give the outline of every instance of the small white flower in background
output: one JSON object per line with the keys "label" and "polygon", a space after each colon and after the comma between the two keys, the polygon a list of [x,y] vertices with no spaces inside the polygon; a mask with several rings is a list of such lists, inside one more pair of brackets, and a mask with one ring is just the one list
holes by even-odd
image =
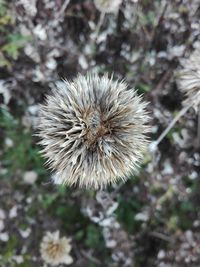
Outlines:
{"label": "small white flower in background", "polygon": [[6,212],[2,209],[0,209],[0,219],[4,220],[6,216],[5,213]]}
{"label": "small white flower in background", "polygon": [[36,0],[30,0],[32,1],[28,0],[19,0],[19,3],[17,3],[23,5],[24,8],[26,13],[30,16],[33,17],[36,15],[37,11],[36,4]]}
{"label": "small white flower in background", "polygon": [[73,262],[73,258],[69,255],[71,248],[70,239],[65,237],[60,237],[59,231],[58,231],[51,233],[52,232],[47,232],[45,236],[43,238],[40,246],[40,250],[42,258],[45,262],[54,266],[61,264],[65,264],[69,265]]}
{"label": "small white flower in background", "polygon": [[9,236],[7,232],[2,232],[4,233],[0,233],[0,241],[5,242],[7,242],[9,240]]}
{"label": "small white flower in background", "polygon": [[57,66],[57,63],[55,59],[51,57],[52,58],[49,58],[45,64],[46,67],[51,70],[55,70]]}
{"label": "small white flower in background", "polygon": [[186,95],[186,100],[184,101],[184,105],[189,105],[187,104],[192,103],[192,105],[195,109],[196,111],[198,110],[198,106],[200,103],[200,50],[195,50],[188,59],[184,59],[182,63],[183,67],[183,69],[178,73],[178,77],[177,81],[179,89]]}
{"label": "small white flower in background", "polygon": [[13,257],[12,255],[12,260],[13,260],[18,264],[22,264],[24,261],[24,259],[22,255],[14,255]]}
{"label": "small white flower in background", "polygon": [[17,217],[17,212],[18,208],[16,205],[12,207],[9,212],[9,218],[12,218],[10,219]]}
{"label": "small white flower in background", "polygon": [[148,221],[149,217],[149,215],[147,211],[142,211],[144,212],[137,213],[134,218],[136,221],[141,221],[145,222]]}
{"label": "small white flower in background", "polygon": [[0,232],[4,229],[5,225],[4,222],[6,215],[5,217],[5,213],[4,210],[0,209]]}
{"label": "small white flower in background", "polygon": [[32,105],[27,108],[27,109],[30,114],[30,115],[35,116],[38,114],[39,109],[39,105]]}
{"label": "small white flower in background", "polygon": [[28,238],[31,233],[31,228],[28,228],[24,230],[20,229],[19,228],[19,232],[23,239],[24,238]]}
{"label": "small white flower in background", "polygon": [[36,181],[38,177],[37,173],[34,171],[28,171],[24,173],[23,178],[24,182],[27,184],[34,184]]}
{"label": "small white flower in background", "polygon": [[107,13],[114,13],[118,11],[120,4],[121,6],[122,0],[95,0],[94,2],[97,8],[100,12]]}
{"label": "small white flower in background", "polygon": [[4,103],[5,104],[7,105],[9,102],[11,98],[11,95],[10,90],[8,85],[4,80],[0,80],[0,94],[1,94],[3,95]]}
{"label": "small white flower in background", "polygon": [[166,255],[165,251],[164,250],[160,250],[157,255],[157,258],[160,259],[164,259]]}
{"label": "small white flower in background", "polygon": [[33,29],[33,33],[42,41],[45,41],[47,38],[47,34],[46,30],[43,25],[39,24]]}
{"label": "small white flower in background", "polygon": [[38,52],[35,46],[34,46],[29,43],[28,42],[24,48],[24,51],[27,56],[31,58],[31,59],[37,63],[41,62],[40,61],[40,57]]}
{"label": "small white flower in background", "polygon": [[5,139],[5,145],[9,148],[14,146],[14,144],[13,140],[7,137]]}

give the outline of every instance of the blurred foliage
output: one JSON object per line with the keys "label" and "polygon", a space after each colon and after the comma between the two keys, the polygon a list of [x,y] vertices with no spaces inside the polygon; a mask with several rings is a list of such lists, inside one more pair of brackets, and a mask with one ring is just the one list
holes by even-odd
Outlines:
{"label": "blurred foliage", "polygon": [[9,34],[6,39],[7,43],[1,47],[1,50],[6,53],[6,55],[15,60],[17,60],[19,55],[19,52],[20,48],[23,48],[28,40],[30,40],[30,37],[21,35],[22,34],[16,34],[12,33],[14,34]]}
{"label": "blurred foliage", "polygon": [[0,0],[0,35],[1,39],[0,44],[0,67],[4,67],[11,68],[12,64],[12,60],[17,60],[19,56],[20,49],[24,47],[25,45],[31,38],[30,36],[24,36],[19,33],[12,32],[13,25],[14,23],[14,19],[10,10],[9,3],[8,1]]}
{"label": "blurred foliage", "polygon": [[19,264],[14,260],[13,255],[15,258],[15,256],[17,252],[18,244],[19,246],[18,237],[15,235],[11,235],[9,239],[5,246],[1,250],[1,255],[2,255],[0,259],[0,266],[18,267],[29,267],[33,265],[30,265],[30,261],[28,260],[29,256],[24,255],[25,257],[24,262]]}
{"label": "blurred foliage", "polygon": [[132,233],[136,233],[140,228],[141,222],[135,220],[134,218],[137,213],[141,210],[142,206],[143,206],[141,201],[137,200],[136,198],[130,199],[124,199],[122,195],[119,195],[118,199],[118,203],[119,205],[116,211],[116,214],[117,218],[122,224],[128,232]]}
{"label": "blurred foliage", "polygon": [[85,245],[91,248],[97,248],[99,250],[102,242],[103,243],[104,243],[101,231],[101,228],[95,225],[91,224],[87,226],[86,232]]}
{"label": "blurred foliage", "polygon": [[12,24],[13,22],[11,14],[9,9],[8,8],[8,3],[6,1],[2,0],[0,0],[0,32],[2,32],[6,31],[5,25],[6,27],[8,24]]}
{"label": "blurred foliage", "polygon": [[138,91],[139,94],[143,94],[148,92],[152,89],[151,88],[148,84],[141,83],[135,86],[137,87],[135,87]]}
{"label": "blurred foliage", "polygon": [[15,253],[15,250],[18,244],[18,241],[17,236],[13,235],[14,236],[11,236],[6,244],[5,248],[4,249],[4,260],[7,261],[8,261],[8,259],[12,257]]}
{"label": "blurred foliage", "polygon": [[[6,177],[7,174],[11,175],[15,174],[18,170],[22,170],[22,171],[35,169],[39,175],[45,175],[46,171],[43,166],[44,162],[39,153],[39,148],[35,144],[33,140],[32,133],[25,129],[24,129],[19,120],[15,118],[5,109],[1,108],[0,111],[0,120],[1,136],[4,138],[1,138],[0,144],[2,147],[3,152],[0,158],[2,162],[3,167],[7,170]],[[14,145],[8,146],[5,141],[5,138],[9,138]]]}

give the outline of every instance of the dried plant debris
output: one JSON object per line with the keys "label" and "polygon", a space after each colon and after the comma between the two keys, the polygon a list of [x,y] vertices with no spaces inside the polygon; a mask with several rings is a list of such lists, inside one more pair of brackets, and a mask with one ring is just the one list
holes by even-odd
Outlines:
{"label": "dried plant debris", "polygon": [[183,266],[190,266],[197,267],[199,263],[200,257],[199,238],[199,233],[192,232],[191,230],[188,230],[184,232],[178,232],[175,236],[175,241],[173,244],[173,248],[168,251],[162,250],[159,251],[157,257],[157,266],[161,267],[162,266],[176,267]]}
{"label": "dried plant debris", "polygon": [[81,211],[95,223],[102,227],[102,231],[105,242],[106,247],[111,250],[112,256],[113,261],[118,265],[125,266],[133,266],[133,251],[132,253],[133,244],[131,243],[131,239],[123,228],[117,220],[114,212],[115,212],[118,207],[118,203],[113,199],[114,195],[113,196],[104,191],[98,191],[96,195],[96,201],[98,205],[96,205],[95,201],[90,199],[85,203]]}

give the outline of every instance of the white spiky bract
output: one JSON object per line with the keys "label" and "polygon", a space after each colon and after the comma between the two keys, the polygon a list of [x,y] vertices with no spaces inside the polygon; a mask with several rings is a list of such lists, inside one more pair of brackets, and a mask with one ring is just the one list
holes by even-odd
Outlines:
{"label": "white spiky bract", "polygon": [[148,132],[149,128],[146,124],[149,118],[145,110],[146,104],[136,92],[133,88],[129,89],[124,81],[114,81],[106,75],[100,77],[94,73],[88,73],[86,76],[80,75],[71,82],[67,81],[59,88],[55,88],[52,95],[48,96],[45,104],[41,106],[40,114],[39,135],[41,138],[41,145],[44,146],[43,153],[48,159],[47,161],[51,168],[55,171],[54,182],[58,184],[63,184],[72,185],[77,184],[82,187],[98,189],[114,183],[121,178],[124,182],[132,172],[136,170],[143,156],[144,151],[148,142],[145,134]]}
{"label": "white spiky bract", "polygon": [[58,231],[51,233],[52,232],[47,232],[45,236],[44,236],[40,245],[40,250],[42,258],[44,261],[52,266],[57,266],[61,264],[65,264],[70,265],[73,261],[72,257],[69,254],[71,250],[71,248],[70,239],[65,237],[60,238],[60,234],[59,231]]}
{"label": "white spiky bract", "polygon": [[120,4],[121,6],[122,0],[95,0],[94,2],[97,8],[100,12],[107,13],[116,13],[114,12],[118,11]]}
{"label": "white spiky bract", "polygon": [[187,105],[190,104],[197,110],[200,103],[200,52],[199,50],[195,50],[188,59],[184,60],[183,63],[183,69],[179,72],[178,77],[178,85],[181,91],[185,93],[186,97],[186,99],[183,103]]}

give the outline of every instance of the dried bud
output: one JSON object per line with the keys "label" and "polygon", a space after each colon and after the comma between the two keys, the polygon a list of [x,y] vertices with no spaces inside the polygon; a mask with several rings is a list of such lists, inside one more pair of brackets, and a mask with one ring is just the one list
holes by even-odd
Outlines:
{"label": "dried bud", "polygon": [[200,103],[200,51],[195,51],[193,52],[189,58],[190,59],[185,59],[183,62],[184,65],[183,69],[179,72],[178,76],[178,80],[177,80],[180,90],[185,93],[186,97],[186,99],[184,102],[185,105],[190,104],[197,110],[198,106]]}

